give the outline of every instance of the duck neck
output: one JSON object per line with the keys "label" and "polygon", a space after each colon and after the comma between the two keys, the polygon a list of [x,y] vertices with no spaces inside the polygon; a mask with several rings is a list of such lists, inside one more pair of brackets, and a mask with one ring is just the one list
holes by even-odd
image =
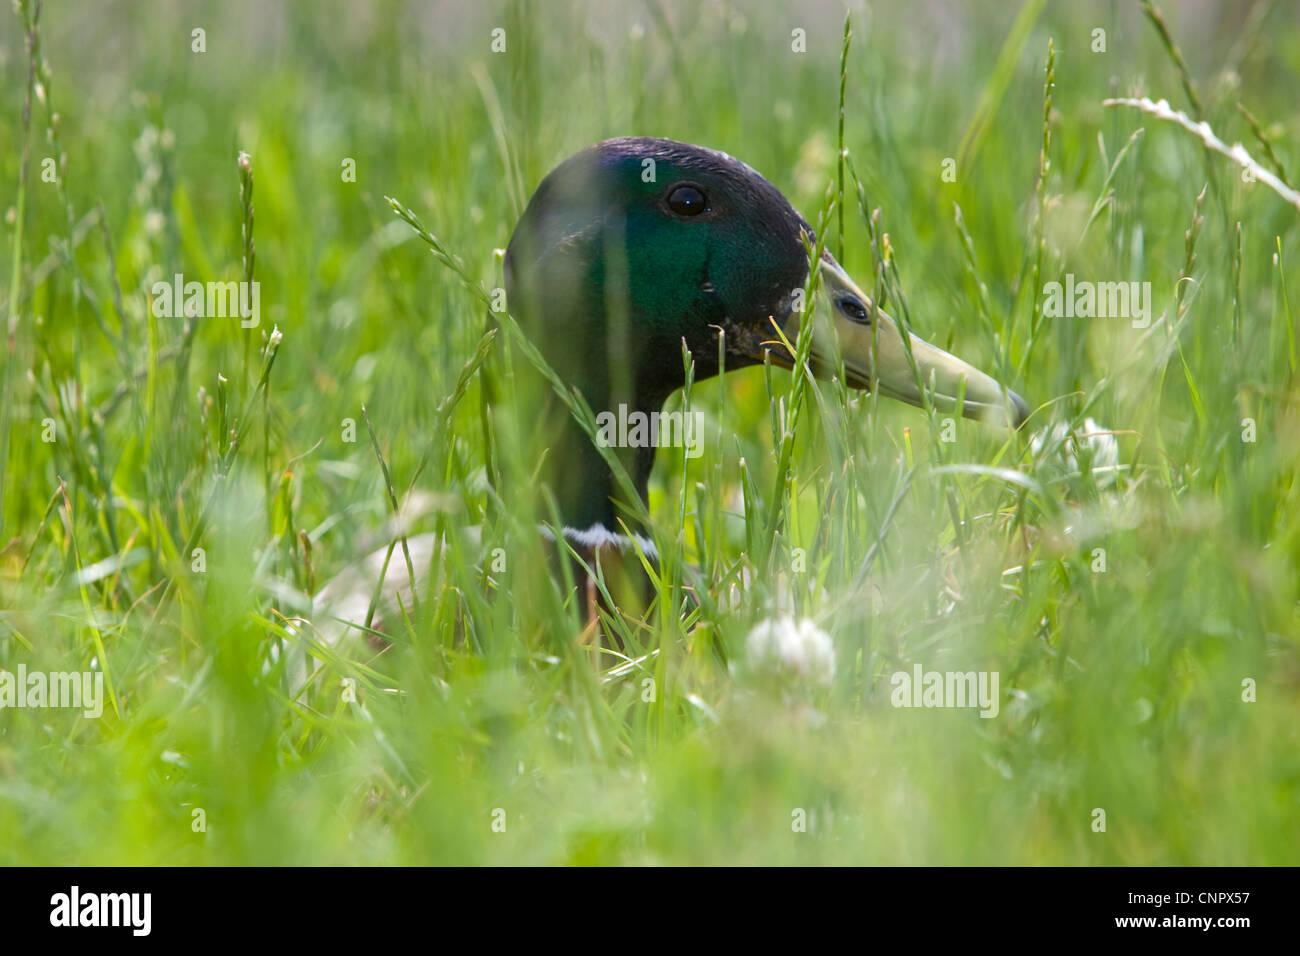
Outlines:
{"label": "duck neck", "polygon": [[[628,492],[616,479],[601,450],[578,422],[569,415],[561,441],[557,443],[554,471],[558,478],[553,485],[566,531],[572,530],[592,539],[607,537],[626,539],[629,532],[649,540],[649,531],[636,515],[636,502],[628,502]],[[647,505],[649,477],[653,468],[656,447],[650,440],[651,409],[639,405],[608,408],[593,405],[598,427],[597,438],[621,465],[630,478],[641,506]],[[657,419],[659,405],[654,405],[653,412]]]}

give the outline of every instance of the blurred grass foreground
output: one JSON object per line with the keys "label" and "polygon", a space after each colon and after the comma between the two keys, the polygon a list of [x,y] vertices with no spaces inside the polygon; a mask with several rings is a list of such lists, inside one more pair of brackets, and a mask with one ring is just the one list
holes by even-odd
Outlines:
{"label": "blurred grass foreground", "polygon": [[[6,333],[0,424],[0,864],[509,863],[1295,864],[1300,861],[1300,504],[1296,329],[1300,210],[1261,177],[1169,119],[1104,99],[1151,97],[1244,149],[1284,188],[1300,177],[1300,10],[1282,2],[910,3],[460,2],[17,3],[0,22],[0,256]],[[578,640],[582,619],[526,533],[488,570],[460,530],[526,528],[546,506],[521,455],[530,408],[484,395],[482,368],[510,373],[522,358],[501,335],[480,351],[488,315],[466,285],[502,286],[499,253],[539,179],[574,150],[615,135],[664,136],[728,151],[765,175],[815,224],[829,210],[827,244],[866,288],[878,278],[921,336],[965,356],[1027,397],[1035,414],[1016,436],[822,384],[786,422],[795,378],[757,367],[694,385],[689,400],[705,421],[702,458],[660,453],[649,498],[660,541],[710,581],[707,598],[604,624],[624,635],[627,660],[598,659]],[[291,623],[330,577],[403,532],[447,535],[441,567],[385,649],[320,654],[319,673],[301,695],[290,688],[283,652],[313,635]],[[928,673],[978,673],[989,707],[930,707],[920,690]],[[1146,306],[1131,319],[1078,308],[1080,283],[1134,283]],[[224,317],[196,317],[175,277],[201,283],[204,301],[256,280],[258,299],[224,300]],[[463,282],[388,207],[397,198],[463,263]],[[843,142],[855,176],[840,193],[840,82],[846,11],[853,26],[844,79]],[[101,708],[55,706],[57,674],[74,674]],[[774,454],[788,426],[795,437],[788,482]],[[764,539],[764,515],[784,495],[781,523]],[[394,518],[379,449],[401,510]]]}

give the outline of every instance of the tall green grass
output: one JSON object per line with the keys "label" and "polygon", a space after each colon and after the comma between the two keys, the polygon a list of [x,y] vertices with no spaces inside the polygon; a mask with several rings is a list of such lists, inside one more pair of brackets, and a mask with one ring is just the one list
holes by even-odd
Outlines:
{"label": "tall green grass", "polygon": [[[103,671],[112,698],[96,721],[69,710],[0,710],[0,863],[1297,863],[1300,786],[1297,619],[1300,548],[1293,308],[1300,235],[1294,208],[1172,124],[1100,105],[1110,95],[1163,97],[1287,174],[1300,130],[1300,22],[1284,3],[1157,10],[1145,4],[850,5],[815,14],[776,5],[608,4],[296,4],[85,8],[22,0],[2,35],[0,157],[13,206],[5,224],[7,348],[0,425],[0,669]],[[661,135],[727,150],[760,170],[790,197],[865,290],[914,331],[999,376],[1036,409],[1019,436],[761,366],[692,384],[677,401],[707,416],[704,458],[660,452],[648,505],[662,559],[652,611],[603,617],[627,660],[600,653],[534,529],[556,517],[527,454],[536,348],[490,300],[502,283],[499,254],[532,188],[557,161],[595,140],[622,134]],[[405,569],[403,534],[433,531],[449,542],[380,652],[319,650],[322,670],[301,695],[290,689],[282,649],[310,634],[295,623],[325,580],[376,548]],[[831,634],[838,664],[830,686],[772,685],[744,668],[747,632],[791,609]],[[891,707],[889,675],[918,661],[928,670],[999,671],[1001,714]],[[149,289],[178,272],[198,281],[258,279],[263,321],[155,318]],[[1154,321],[1046,318],[1041,286],[1068,273],[1093,281],[1151,281]],[[1094,430],[1116,440],[1118,472]],[[807,53],[791,51],[792,29],[806,30]],[[482,549],[458,532],[482,525]]]}

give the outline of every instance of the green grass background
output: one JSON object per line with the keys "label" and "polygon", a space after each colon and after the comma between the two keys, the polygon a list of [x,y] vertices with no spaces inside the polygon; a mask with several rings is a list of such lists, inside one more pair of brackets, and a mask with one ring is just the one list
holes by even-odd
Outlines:
{"label": "green grass background", "polygon": [[[790,374],[753,369],[694,385],[689,401],[709,422],[702,460],[660,452],[650,506],[668,562],[659,606],[644,620],[614,621],[637,664],[614,676],[577,643],[581,608],[563,607],[528,525],[543,512],[520,452],[530,422],[507,377],[491,434],[502,487],[486,538],[506,543],[506,572],[484,575],[475,550],[457,546],[386,654],[334,657],[296,701],[271,657],[296,598],[392,536],[387,490],[360,411],[364,402],[414,532],[480,524],[490,501],[479,374],[456,386],[486,327],[483,305],[390,210],[385,195],[404,202],[487,290],[501,285],[498,256],[532,188],[557,161],[599,138],[662,135],[725,150],[756,167],[816,223],[835,194],[843,5],[753,3],[44,3],[36,36],[39,86],[24,124],[32,0],[0,21],[3,316],[13,316],[4,367],[0,585],[0,668],[105,671],[117,695],[98,721],[64,710],[0,710],[0,863],[837,863],[1236,864],[1300,862],[1296,312],[1300,211],[1171,124],[1100,103],[1113,94],[1162,97],[1265,156],[1238,103],[1252,111],[1289,177],[1300,172],[1300,17],[1287,2],[1163,3],[1185,73],[1137,2],[853,4],[843,139],[863,190],[847,180],[842,237],[832,210],[826,241],[863,285],[905,300],[914,330],[1001,377],[1037,410],[1022,436],[961,422],[954,443],[940,441],[942,418],[824,385],[795,397]],[[774,687],[718,665],[714,641],[740,659],[745,633],[790,601],[833,636],[839,665],[830,688]],[[157,278],[239,279],[245,271],[237,152],[250,154],[261,328],[200,319],[187,348],[182,320],[150,317],[147,292]],[[1039,319],[1041,284],[1071,273],[1095,281],[1151,281],[1155,330],[1116,319]],[[998,670],[1002,713],[891,708],[889,675],[918,661],[932,670]],[[1117,433],[1123,476],[1111,485],[1052,441],[1035,455],[1027,435],[1088,417]],[[681,612],[672,567],[698,562],[715,585],[698,610]],[[1055,51],[1045,178],[1039,183],[1048,41]],[[790,482],[778,473],[779,413],[794,423]],[[521,352],[499,335],[487,367],[517,368]],[[764,566],[772,567],[732,599],[738,569]],[[265,337],[274,324],[284,335],[269,371]],[[57,184],[40,179],[44,157],[61,157]],[[1024,477],[947,469],[986,464]],[[792,29],[806,30],[807,53],[792,53]]]}

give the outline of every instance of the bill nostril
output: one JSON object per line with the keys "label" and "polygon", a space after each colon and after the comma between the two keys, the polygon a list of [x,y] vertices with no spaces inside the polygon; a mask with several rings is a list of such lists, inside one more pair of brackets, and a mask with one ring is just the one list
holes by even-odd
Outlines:
{"label": "bill nostril", "polygon": [[850,294],[843,294],[837,301],[838,308],[846,317],[860,324],[868,324],[868,315],[866,307],[857,296]]}

